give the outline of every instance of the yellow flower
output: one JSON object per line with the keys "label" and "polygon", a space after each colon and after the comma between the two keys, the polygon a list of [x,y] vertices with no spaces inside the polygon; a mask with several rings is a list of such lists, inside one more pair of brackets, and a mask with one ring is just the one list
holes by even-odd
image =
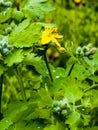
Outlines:
{"label": "yellow flower", "polygon": [[51,43],[49,42],[54,42],[55,43],[57,47],[61,47],[60,42],[59,44],[58,39],[63,38],[63,36],[58,34],[57,31],[58,33],[58,29],[56,28],[54,28],[50,26],[45,26],[45,30],[42,35],[41,40],[41,45],[45,45]]}

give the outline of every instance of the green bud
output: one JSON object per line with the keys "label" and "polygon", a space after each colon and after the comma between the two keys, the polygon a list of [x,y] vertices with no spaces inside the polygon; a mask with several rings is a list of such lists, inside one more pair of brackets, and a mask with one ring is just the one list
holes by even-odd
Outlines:
{"label": "green bud", "polygon": [[65,116],[69,113],[68,112],[65,108],[65,110],[62,110],[61,114],[64,116]]}
{"label": "green bud", "polygon": [[90,53],[90,51],[88,51],[83,54],[86,56],[88,56]]}
{"label": "green bud", "polygon": [[12,6],[12,2],[8,1],[9,2],[5,2],[2,4],[6,7],[11,7]]}
{"label": "green bud", "polygon": [[53,106],[54,107],[60,106],[59,105],[59,101],[54,101]]}
{"label": "green bud", "polygon": [[4,1],[2,0],[0,0],[0,6],[1,8],[4,4]]}
{"label": "green bud", "polygon": [[92,43],[90,43],[86,46],[90,49],[92,48]]}
{"label": "green bud", "polygon": [[61,109],[58,105],[58,107],[54,107],[53,110],[53,111],[58,113],[59,111],[60,113]]}
{"label": "green bud", "polygon": [[85,55],[84,54],[82,47],[78,46],[80,47],[77,47],[76,51],[76,55],[81,56],[81,57]]}
{"label": "green bud", "polygon": [[90,50],[91,49],[87,46],[83,46],[83,48],[82,48],[84,53]]}
{"label": "green bud", "polygon": [[8,55],[9,51],[9,49],[8,48],[4,48],[2,52],[4,55]]}
{"label": "green bud", "polygon": [[91,50],[90,48],[90,54],[95,54],[97,50],[96,46],[95,48],[94,46]]}
{"label": "green bud", "polygon": [[13,28],[9,27],[5,29],[5,31],[8,35],[12,30],[12,29]]}
{"label": "green bud", "polygon": [[68,99],[66,98],[63,100],[62,100],[59,102],[60,106],[62,109],[67,108],[68,104]]}

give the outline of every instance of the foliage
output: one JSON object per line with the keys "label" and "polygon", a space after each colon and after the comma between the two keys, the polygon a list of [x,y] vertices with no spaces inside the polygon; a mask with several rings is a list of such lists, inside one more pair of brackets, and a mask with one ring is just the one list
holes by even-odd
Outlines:
{"label": "foliage", "polygon": [[0,126],[1,130],[59,130],[98,130],[98,62],[98,43],[97,45],[98,37],[97,22],[98,18],[94,16],[96,16],[98,9],[98,5],[96,0],[93,2],[82,0],[67,1],[49,0],[50,1],[44,0],[12,0],[6,1],[1,0],[0,3]]}

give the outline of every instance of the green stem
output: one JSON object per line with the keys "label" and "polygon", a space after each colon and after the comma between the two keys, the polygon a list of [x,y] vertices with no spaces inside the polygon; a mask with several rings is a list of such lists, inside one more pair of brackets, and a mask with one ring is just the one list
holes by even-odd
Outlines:
{"label": "green stem", "polygon": [[84,93],[88,91],[97,87],[98,87],[98,84],[95,84],[93,85],[88,88],[84,90]]}
{"label": "green stem", "polygon": [[23,100],[26,101],[26,95],[25,91],[24,86],[21,75],[17,67],[16,70],[17,71],[15,71],[17,79],[19,83],[22,95]]}
{"label": "green stem", "polygon": [[1,120],[3,116],[2,113],[2,100],[1,102],[2,98],[2,93],[3,81],[3,75],[4,74],[0,75],[0,118]]}
{"label": "green stem", "polygon": [[49,66],[46,55],[46,51],[45,49],[44,55],[44,59],[48,70],[51,81],[53,82],[53,79]]}
{"label": "green stem", "polygon": [[75,64],[76,63],[73,63],[69,71],[68,76],[70,76]]}

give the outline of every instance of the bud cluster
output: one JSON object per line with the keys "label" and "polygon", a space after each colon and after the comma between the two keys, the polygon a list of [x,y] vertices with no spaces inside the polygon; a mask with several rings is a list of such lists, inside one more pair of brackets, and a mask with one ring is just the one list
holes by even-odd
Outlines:
{"label": "bud cluster", "polygon": [[11,7],[12,6],[12,2],[10,1],[4,2],[6,1],[0,0],[0,7]]}
{"label": "bud cluster", "polygon": [[80,57],[86,56],[91,59],[92,59],[94,54],[96,53],[97,49],[96,47],[92,47],[92,44],[91,43],[87,45],[82,47],[81,46],[77,47],[76,51],[76,55],[78,55]]}
{"label": "bud cluster", "polygon": [[52,108],[53,109],[53,113],[59,116],[65,117],[69,114],[70,108],[70,104],[69,106],[68,99],[66,97],[65,99],[58,101],[54,101]]}
{"label": "bud cluster", "polygon": [[4,55],[2,56],[7,55],[13,50],[13,47],[10,45],[8,45],[8,39],[9,38],[5,37],[0,41],[0,51],[1,55]]}

